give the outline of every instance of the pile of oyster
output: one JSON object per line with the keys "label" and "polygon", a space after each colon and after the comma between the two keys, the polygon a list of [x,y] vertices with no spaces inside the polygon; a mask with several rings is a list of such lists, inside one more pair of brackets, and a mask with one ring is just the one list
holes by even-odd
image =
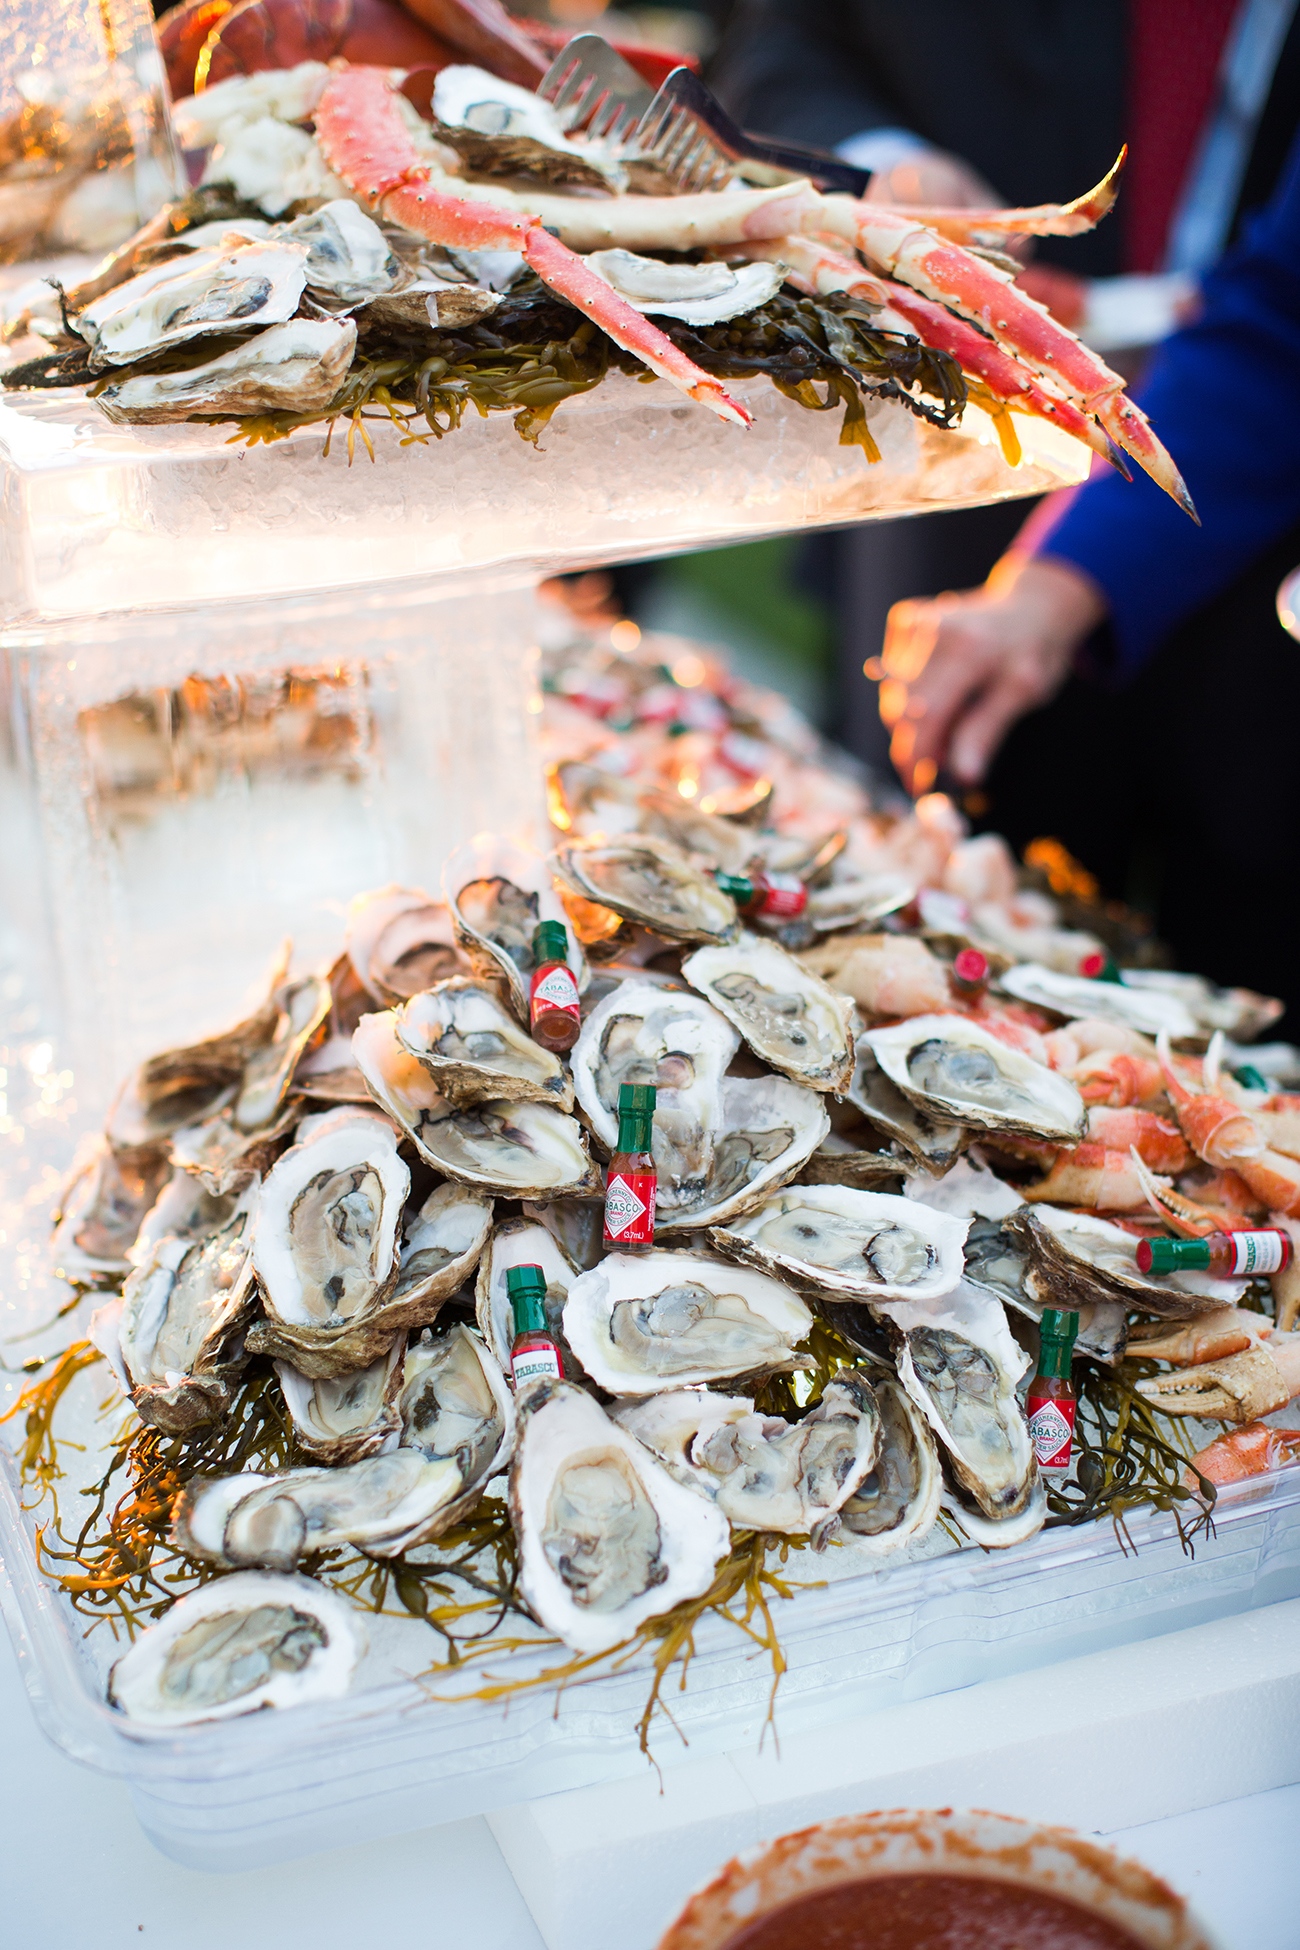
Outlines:
{"label": "pile of oyster", "polygon": [[[110,1696],[131,1714],[177,1720],[339,1691],[361,1646],[309,1571],[314,1556],[345,1544],[386,1560],[436,1540],[488,1494],[506,1494],[519,1552],[521,1594],[540,1626],[582,1654],[625,1643],[650,1619],[707,1592],[737,1530],[841,1540],[876,1561],[920,1543],[938,1519],[983,1547],[1015,1544],[1043,1524],[1046,1503],[1018,1394],[1044,1304],[1083,1308],[1083,1348],[1112,1361],[1123,1352],[1127,1305],[1176,1316],[1223,1304],[1223,1282],[1143,1283],[1128,1234],[1100,1219],[1022,1200],[999,1146],[1054,1156],[1085,1138],[1089,1115],[1075,1080],[1024,1048],[1032,1032],[990,1004],[938,1006],[892,1021],[826,980],[769,930],[745,926],[711,869],[756,858],[754,829],[663,805],[638,830],[564,838],[552,857],[484,838],[450,856],[438,896],[392,886],[353,902],[343,951],[331,967],[293,977],[282,954],[263,1006],[221,1035],[150,1058],[125,1084],[67,1196],[55,1243],[67,1278],[122,1289],[93,1315],[92,1334],[143,1421],[183,1436],[224,1416],[250,1361],[273,1363],[297,1466],[191,1479],[172,1512],[176,1546],[222,1573],[145,1634],[115,1671]],[[621,1084],[656,1086],[657,1241],[642,1256],[602,1250],[602,1164],[614,1149]],[[527,1032],[533,932],[539,919],[563,923],[584,1020],[568,1060],[542,1049]],[[540,1264],[564,1376],[511,1392],[508,1269]],[[817,1334],[842,1363],[818,1394],[807,1381]],[[789,1378],[786,1414],[759,1406],[771,1378]]]}

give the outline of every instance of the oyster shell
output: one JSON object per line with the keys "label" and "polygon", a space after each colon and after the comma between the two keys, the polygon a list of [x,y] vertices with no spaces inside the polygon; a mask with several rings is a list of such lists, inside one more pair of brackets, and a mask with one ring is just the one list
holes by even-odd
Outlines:
{"label": "oyster shell", "polygon": [[510,1511],[519,1546],[520,1589],[536,1620],[577,1652],[598,1654],[632,1637],[645,1622],[708,1590],[717,1564],[729,1548],[729,1524],[714,1502],[676,1482],[646,1447],[612,1422],[588,1392],[563,1381],[539,1381],[530,1388],[518,1408],[519,1431],[510,1476]]}
{"label": "oyster shell", "polygon": [[368,994],[383,1007],[392,1007],[452,976],[466,972],[467,964],[456,946],[450,909],[421,891],[392,885],[354,898],[349,907],[345,951],[357,977]]}
{"label": "oyster shell", "polygon": [[239,1201],[235,1194],[214,1195],[191,1173],[182,1169],[173,1169],[170,1177],[146,1215],[127,1257],[131,1265],[138,1265],[157,1242],[167,1236],[198,1242],[208,1238],[234,1217]]}
{"label": "oyster shell", "polygon": [[168,1179],[170,1168],[162,1155],[146,1153],[138,1158],[120,1157],[103,1137],[96,1137],[80,1148],[61,1198],[59,1217],[51,1244],[52,1265],[58,1276],[75,1284],[106,1283],[129,1270],[131,1250],[146,1217]]}
{"label": "oyster shell", "polygon": [[711,1005],[695,995],[647,981],[629,980],[620,983],[589,1015],[570,1056],[576,1095],[599,1141],[612,1153],[617,1143],[619,1087],[625,1083],[653,1084],[658,1092],[651,1144],[659,1177],[657,1205],[667,1219],[676,1207],[698,1206],[709,1177],[717,1134],[723,1122],[722,1080],[740,1042],[736,1032]]}
{"label": "oyster shell", "polygon": [[785,280],[785,267],[775,262],[756,262],[733,267],[721,262],[670,263],[617,248],[593,252],[585,258],[586,265],[620,294],[635,309],[648,315],[668,315],[695,325],[710,326],[752,311],[772,298]]}
{"label": "oyster shell", "polygon": [[[124,1284],[115,1335],[130,1397],[142,1419],[168,1431],[184,1432],[217,1419],[231,1403],[233,1379],[244,1363],[239,1333],[251,1313],[254,1297],[253,1268],[250,1251],[258,1193],[252,1187],[224,1225],[203,1239],[163,1234],[142,1255]],[[111,1332],[106,1308],[102,1331]]]}
{"label": "oyster shell", "polygon": [[842,1368],[825,1389],[818,1405],[793,1423],[757,1412],[751,1399],[683,1389],[612,1410],[612,1419],[651,1449],[678,1480],[704,1490],[732,1524],[745,1529],[802,1534],[826,1523],[860,1487],[876,1460],[881,1421],[872,1386],[864,1374]]}
{"label": "oyster shell", "polygon": [[1198,1022],[1177,995],[1159,990],[1127,987],[1127,981],[1101,981],[1064,973],[1038,963],[1020,963],[1002,972],[998,984],[1012,996],[1071,1019],[1089,1018],[1115,1024],[1153,1036],[1163,1029],[1174,1039],[1193,1039],[1201,1033]]}
{"label": "oyster shell", "polygon": [[917,1016],[892,1027],[867,1032],[864,1039],[887,1077],[906,1096],[936,1118],[948,1117],[983,1129],[1012,1131],[1072,1145],[1087,1135],[1087,1110],[1073,1082],[1004,1044],[980,1026],[958,1015]]}
{"label": "oyster shell", "polygon": [[558,875],[575,893],[671,940],[716,944],[729,939],[738,931],[735,904],[678,846],[650,834],[634,833],[607,839],[574,840],[560,846],[553,857]]}
{"label": "oyster shell", "polygon": [[532,951],[533,930],[540,919],[565,924],[569,966],[581,993],[587,982],[586,964],[544,860],[536,854],[489,834],[460,847],[447,859],[442,878],[443,892],[452,914],[456,938],[478,973],[491,977],[505,975],[513,1005],[522,1023],[529,1022],[529,980],[534,967]]}
{"label": "oyster shell", "polygon": [[1046,1303],[1077,1309],[1104,1299],[1169,1319],[1188,1319],[1222,1306],[1239,1304],[1247,1283],[1238,1279],[1217,1279],[1198,1270],[1185,1270],[1168,1276],[1150,1277],[1139,1272],[1136,1259],[1138,1237],[1092,1213],[1076,1212],[1045,1205],[1024,1208],[1005,1223],[1010,1236],[1028,1250],[1032,1270],[1051,1299]]}
{"label": "oyster shell", "polygon": [[874,1557],[889,1556],[923,1539],[934,1526],[940,1505],[942,1478],[937,1445],[929,1423],[894,1375],[872,1372],[871,1379],[880,1419],[879,1441],[874,1467],[839,1509],[841,1528],[852,1536],[858,1549]]}
{"label": "oyster shell", "polygon": [[368,1367],[399,1333],[424,1319],[421,1301],[397,1303],[392,1297],[398,1276],[398,1232],[410,1184],[409,1170],[398,1154],[396,1133],[388,1118],[348,1107],[303,1120],[295,1145],[281,1157],[263,1182],[251,1252],[268,1317],[250,1330],[249,1349],[282,1358],[313,1379]]}
{"label": "oyster shell", "polygon": [[148,1627],[113,1666],[108,1679],[108,1702],[140,1724],[165,1727],[226,1718],[267,1707],[285,1708],[346,1694],[366,1645],[365,1634],[355,1610],[312,1578],[247,1573],[214,1580],[178,1600],[160,1621]]}
{"label": "oyster shell", "polygon": [[504,80],[477,66],[455,64],[439,70],[434,85],[431,106],[437,135],[455,149],[471,173],[488,176],[535,176],[553,184],[575,185],[607,192],[626,188],[626,174],[613,152],[598,142],[570,140],[556,110],[537,93]]}
{"label": "oyster shell", "polygon": [[731,1220],[750,1210],[804,1169],[830,1125],[822,1096],[784,1077],[768,1075],[755,1078],[723,1077],[721,1121],[714,1140],[713,1155],[696,1204],[656,1206],[656,1227],[665,1230],[698,1228]]}
{"label": "oyster shell", "polygon": [[[548,1327],[564,1355],[569,1353],[562,1322],[563,1307],[578,1271],[548,1228],[536,1219],[511,1219],[495,1229],[479,1262],[475,1293],[476,1322],[480,1332],[504,1370],[508,1373],[515,1332],[506,1276],[510,1268],[522,1265],[540,1265],[546,1281],[545,1307]],[[579,1371],[570,1354],[565,1366],[567,1378],[577,1378]]]}
{"label": "oyster shell", "polygon": [[107,419],[119,424],[161,424],[192,417],[235,418],[273,412],[312,414],[324,412],[338,392],[352,363],[357,341],[356,327],[349,319],[296,319],[271,326],[247,342],[194,365],[178,370],[132,374],[112,382],[96,398]]}
{"label": "oyster shell", "polygon": [[195,1125],[178,1130],[171,1140],[170,1153],[172,1164],[180,1168],[212,1196],[234,1194],[270,1168],[288,1136],[303,1118],[303,1099],[295,1092],[289,1096],[272,1122],[253,1132],[243,1132],[235,1125],[228,1109]]}
{"label": "oyster shell", "polygon": [[641,1396],[673,1388],[792,1372],[804,1364],[792,1352],[812,1327],[812,1313],[800,1298],[777,1279],[697,1254],[655,1251],[642,1255],[610,1254],[596,1267],[571,1282],[562,1321],[567,1341],[588,1375],[611,1395]]}
{"label": "oyster shell", "polygon": [[961,1277],[965,1223],[901,1197],[838,1186],[787,1187],[745,1218],[710,1229],[709,1237],[721,1252],[764,1270],[796,1279],[826,1292],[876,1304],[891,1299],[927,1300],[953,1291]]}
{"label": "oyster shell", "polygon": [[190,252],[143,272],[88,304],[73,323],[90,346],[93,365],[124,365],[198,337],[284,323],[293,318],[306,286],[308,247],[301,243],[259,241]]}
{"label": "oyster shell", "polygon": [[794,957],[777,944],[744,932],[738,942],[697,950],[682,963],[682,974],[730,1021],[758,1057],[793,1080],[817,1090],[840,1092],[848,1085],[854,1069],[854,1044],[850,1025],[852,1002],[807,972]]}
{"label": "oyster shell", "polygon": [[495,1099],[458,1112],[440,1096],[426,1071],[398,1042],[394,1013],[364,1017],[352,1039],[357,1062],[373,1094],[407,1131],[426,1160],[447,1177],[508,1196],[533,1199],[594,1193],[600,1188],[600,1176],[587,1153],[577,1120],[548,1105]]}
{"label": "oyster shell", "polygon": [[407,275],[378,226],[351,198],[338,198],[277,228],[273,234],[282,240],[303,244],[307,247],[306,286],[315,295],[343,304],[359,304],[393,290]]}
{"label": "oyster shell", "polygon": [[948,1457],[948,1465],[959,1486],[988,1518],[998,1520],[1018,1515],[1028,1503],[1039,1480],[1032,1444],[1015,1388],[1030,1361],[1012,1338],[1001,1305],[988,1294],[964,1284],[935,1302],[885,1304],[880,1308],[904,1337],[897,1364],[901,1384],[928,1419]]}
{"label": "oyster shell", "polygon": [[396,1402],[402,1387],[406,1336],[398,1335],[387,1352],[371,1366],[340,1377],[309,1379],[282,1361],[275,1364],[285,1402],[299,1446],[323,1464],[346,1464],[396,1445],[402,1423]]}
{"label": "oyster shell", "polygon": [[513,1405],[502,1373],[477,1336],[458,1324],[444,1336],[425,1335],[407,1351],[399,1408],[402,1430],[399,1447],[335,1469],[308,1469],[193,1479],[177,1500],[173,1515],[172,1541],[188,1555],[221,1565],[289,1569],[318,1552],[352,1542],[373,1556],[394,1556],[438,1535],[470,1507],[508,1455],[513,1436]]}
{"label": "oyster shell", "polygon": [[[457,1292],[473,1273],[492,1231],[493,1199],[453,1181],[434,1188],[417,1211],[408,1216],[404,1226],[397,1281],[390,1300],[394,1306],[442,1300]],[[430,1313],[421,1317],[425,1323],[434,1316]]]}
{"label": "oyster shell", "polygon": [[1004,1517],[992,1517],[971,1497],[963,1493],[959,1485],[945,1479],[940,1498],[941,1507],[948,1516],[955,1519],[970,1543],[985,1549],[1007,1548],[1027,1540],[1043,1528],[1048,1513],[1045,1486],[1036,1469],[1025,1502],[1015,1513]]}
{"label": "oyster shell", "polygon": [[855,1043],[855,1067],[846,1094],[849,1101],[890,1140],[930,1173],[943,1174],[953,1165],[969,1139],[963,1125],[931,1117],[902,1093],[881,1068],[868,1037],[860,1034]]}
{"label": "oyster shell", "polygon": [[502,1008],[493,989],[479,978],[454,977],[410,999],[397,1011],[396,1032],[401,1045],[427,1069],[439,1091],[458,1107],[502,1097],[555,1104],[567,1111],[573,1107],[573,1087],[559,1058],[533,1041]]}
{"label": "oyster shell", "polygon": [[285,1102],[297,1068],[306,1053],[323,1037],[332,1005],[332,992],[327,977],[313,974],[278,991],[279,1012],[271,1038],[251,1053],[244,1066],[240,1087],[231,1112],[231,1121],[238,1131],[258,1132],[271,1123]]}

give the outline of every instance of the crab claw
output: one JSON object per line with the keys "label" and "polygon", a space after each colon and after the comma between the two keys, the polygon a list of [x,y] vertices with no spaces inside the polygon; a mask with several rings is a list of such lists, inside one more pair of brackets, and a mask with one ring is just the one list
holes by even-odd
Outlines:
{"label": "crab claw", "polygon": [[1201,525],[1193,500],[1172,458],[1154,433],[1145,414],[1122,393],[1117,393],[1099,403],[1095,412],[1103,428],[1161,488],[1165,490],[1197,525]]}
{"label": "crab claw", "polygon": [[908,207],[908,214],[955,242],[978,241],[985,234],[1075,236],[1091,230],[1113,208],[1127,155],[1126,144],[1108,172],[1093,189],[1065,204],[1048,204],[1019,208],[976,210]]}
{"label": "crab claw", "polygon": [[1214,1167],[1240,1169],[1242,1161],[1258,1157],[1265,1149],[1264,1140],[1252,1117],[1227,1099],[1208,1090],[1199,1092],[1189,1089],[1173,1068],[1167,1030],[1159,1031],[1156,1046],[1165,1085],[1174,1104],[1178,1122],[1196,1154]]}

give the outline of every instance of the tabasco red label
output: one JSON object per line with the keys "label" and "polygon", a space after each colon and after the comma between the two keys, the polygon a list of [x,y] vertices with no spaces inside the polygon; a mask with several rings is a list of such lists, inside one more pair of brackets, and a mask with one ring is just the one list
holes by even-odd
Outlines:
{"label": "tabasco red label", "polygon": [[1028,1424],[1030,1437],[1040,1469],[1047,1471],[1066,1472],[1071,1464],[1073,1434],[1077,1404],[1075,1400],[1036,1397],[1031,1394],[1027,1400]]}
{"label": "tabasco red label", "polygon": [[556,963],[534,975],[530,995],[531,1012],[534,1019],[544,1010],[558,1010],[580,1019],[580,999],[575,979],[568,966]]}
{"label": "tabasco red label", "polygon": [[604,1239],[607,1244],[653,1244],[656,1177],[654,1172],[611,1172],[607,1185],[604,1214]]}
{"label": "tabasco red label", "polygon": [[795,876],[782,873],[772,873],[764,876],[764,900],[761,912],[765,917],[780,918],[792,918],[802,914],[807,905],[808,895],[804,884]]}

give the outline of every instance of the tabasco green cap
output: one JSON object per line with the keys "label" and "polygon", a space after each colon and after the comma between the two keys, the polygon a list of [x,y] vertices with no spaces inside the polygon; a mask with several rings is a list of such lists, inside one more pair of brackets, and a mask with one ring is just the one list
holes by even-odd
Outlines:
{"label": "tabasco green cap", "polygon": [[1209,1268],[1211,1261],[1211,1251],[1208,1241],[1200,1239],[1183,1240],[1159,1237],[1139,1240],[1136,1252],[1138,1269],[1143,1273],[1166,1274],[1181,1270]]}
{"label": "tabasco green cap", "polygon": [[542,1266],[534,1264],[526,1264],[509,1268],[506,1275],[507,1292],[512,1305],[519,1300],[535,1298],[544,1301],[546,1293],[546,1279]]}
{"label": "tabasco green cap", "polygon": [[743,904],[751,899],[754,893],[754,883],[745,876],[717,870],[714,875],[716,883],[720,890],[738,903]]}
{"label": "tabasco green cap", "polygon": [[532,950],[535,963],[540,964],[550,961],[566,962],[568,951],[566,930],[563,922],[541,921],[536,926],[533,933]]}
{"label": "tabasco green cap", "polygon": [[619,1087],[618,1110],[620,1117],[630,1113],[641,1114],[653,1114],[656,1107],[657,1086],[623,1083]]}
{"label": "tabasco green cap", "polygon": [[1265,1076],[1254,1065],[1244,1064],[1231,1071],[1235,1081],[1245,1089],[1268,1092],[1271,1086]]}
{"label": "tabasco green cap", "polygon": [[1079,1327],[1079,1313],[1074,1311],[1045,1308],[1040,1320],[1040,1335],[1043,1340],[1072,1343],[1077,1336]]}

